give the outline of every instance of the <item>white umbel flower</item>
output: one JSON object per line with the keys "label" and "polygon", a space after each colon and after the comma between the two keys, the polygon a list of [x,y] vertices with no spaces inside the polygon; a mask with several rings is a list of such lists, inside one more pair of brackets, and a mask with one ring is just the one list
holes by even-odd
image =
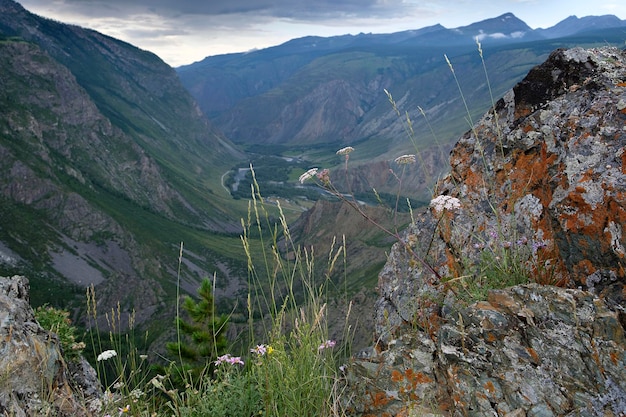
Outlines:
{"label": "white umbel flower", "polygon": [[318,168],[311,168],[300,176],[299,178],[299,182],[302,184],[306,181],[313,177],[317,174]]}
{"label": "white umbel flower", "polygon": [[412,164],[416,162],[416,156],[413,154],[406,154],[398,157],[394,160],[397,164],[401,165],[406,164]]}
{"label": "white umbel flower", "polygon": [[97,360],[98,362],[103,361],[105,361],[113,357],[117,356],[117,352],[114,350],[107,350],[98,355]]}
{"label": "white umbel flower", "polygon": [[338,150],[336,153],[338,155],[346,155],[354,151],[354,148],[350,146],[349,146]]}
{"label": "white umbel flower", "polygon": [[444,210],[453,211],[457,210],[461,208],[461,203],[459,199],[454,197],[444,195],[440,195],[431,200],[430,205],[436,213],[440,213]]}

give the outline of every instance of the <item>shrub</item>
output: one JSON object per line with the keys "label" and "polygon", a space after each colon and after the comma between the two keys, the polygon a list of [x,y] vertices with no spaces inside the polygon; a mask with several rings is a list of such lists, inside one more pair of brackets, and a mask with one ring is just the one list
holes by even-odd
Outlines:
{"label": "shrub", "polygon": [[70,312],[55,308],[47,305],[36,308],[35,313],[35,318],[44,329],[58,336],[64,358],[67,360],[76,360],[81,354],[86,345],[82,342],[76,342],[76,333],[77,329],[73,326],[69,317]]}

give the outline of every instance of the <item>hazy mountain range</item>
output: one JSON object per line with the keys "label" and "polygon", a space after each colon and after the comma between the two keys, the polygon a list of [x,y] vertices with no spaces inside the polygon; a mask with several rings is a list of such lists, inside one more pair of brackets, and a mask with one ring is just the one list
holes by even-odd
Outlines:
{"label": "hazy mountain range", "polygon": [[[427,165],[445,167],[448,148],[469,125],[468,119],[483,113],[491,103],[523,77],[531,67],[543,61],[553,49],[573,45],[610,43],[622,45],[626,36],[626,23],[614,16],[568,18],[551,28],[534,30],[510,13],[463,27],[448,29],[440,25],[389,34],[365,34],[330,37],[307,37],[293,40],[278,46],[252,52],[208,57],[200,62],[177,68],[181,81],[196,99],[204,112],[229,139],[249,150],[277,154],[288,150],[318,164],[332,165],[340,161],[331,158],[336,147],[358,144],[358,151],[351,156],[354,162],[388,161],[404,153],[422,153]],[[414,144],[407,139],[406,128],[390,105],[385,89],[393,95],[401,113],[407,112],[413,123]],[[380,183],[381,172],[361,169],[361,173],[372,173],[362,183],[364,189],[375,187],[389,191],[390,184]],[[409,190],[416,193],[424,188],[418,180]],[[440,171],[427,168],[434,178]],[[481,41],[482,57],[477,41]]]}
{"label": "hazy mountain range", "polygon": [[[400,194],[424,199],[437,176],[446,170],[448,149],[470,122],[555,48],[576,45],[625,44],[626,23],[613,16],[569,18],[549,29],[533,30],[511,14],[453,29],[436,26],[384,35],[364,34],[326,38],[308,37],[250,53],[215,56],[174,70],[153,54],[97,32],[35,16],[11,0],[0,1],[0,275],[25,274],[31,281],[33,302],[82,308],[85,285],[95,283],[104,310],[120,301],[123,310],[137,310],[138,322],[160,329],[171,322],[153,319],[171,316],[176,285],[193,294],[200,278],[216,274],[220,302],[228,304],[245,288],[246,266],[240,239],[240,218],[247,216],[247,201],[231,197],[234,174],[253,161],[263,187],[274,187],[267,194],[289,195],[293,204],[290,219],[314,204],[309,189],[300,188],[296,178],[309,166],[336,167],[343,162],[334,152],[345,145],[355,146],[348,178],[333,172],[333,180],[363,194],[375,187],[393,197],[398,183],[389,170],[399,168],[391,161],[402,153],[418,153],[420,162],[408,172]],[[369,232],[356,220],[352,244],[351,289],[372,288],[390,242]],[[336,223],[353,224],[336,204],[322,203],[296,223],[294,232],[304,244],[313,244],[339,230]],[[184,245],[180,281],[177,273],[181,241]],[[392,93],[398,112],[393,108],[385,91]],[[481,38],[482,58],[475,37]],[[407,126],[405,111],[413,122]]]}

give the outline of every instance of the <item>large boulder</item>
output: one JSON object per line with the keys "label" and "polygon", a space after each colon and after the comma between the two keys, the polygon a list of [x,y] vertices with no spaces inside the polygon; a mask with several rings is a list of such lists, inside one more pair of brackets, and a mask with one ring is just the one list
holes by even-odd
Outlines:
{"label": "large boulder", "polygon": [[[87,416],[88,412],[85,406],[89,398],[84,395],[85,391],[75,392],[76,385],[63,358],[57,337],[42,328],[35,319],[33,311],[29,303],[29,289],[27,277],[19,276],[0,277],[0,415],[16,416],[54,415],[59,416]],[[74,365],[75,373],[82,367],[79,374],[93,373],[93,369],[86,363]],[[91,395],[99,395],[99,386],[93,385],[93,389]]]}
{"label": "large boulder", "polygon": [[[626,221],[626,53],[614,48],[557,50],[556,51],[507,94],[473,128],[460,138],[451,155],[451,173],[436,186],[440,204],[419,215],[393,249],[379,279],[379,298],[376,308],[376,346],[357,357],[348,375],[351,402],[346,401],[352,412],[372,415],[535,416],[626,416],[626,341],[623,334],[626,323],[626,254],[624,232]],[[488,287],[485,276],[496,273],[530,277],[531,283],[491,292],[487,300],[471,304],[464,296],[479,283]]]}

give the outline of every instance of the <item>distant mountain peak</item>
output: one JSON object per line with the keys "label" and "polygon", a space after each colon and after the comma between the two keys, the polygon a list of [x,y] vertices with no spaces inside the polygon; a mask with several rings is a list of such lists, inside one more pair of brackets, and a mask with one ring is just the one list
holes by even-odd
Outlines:
{"label": "distant mountain peak", "polygon": [[555,38],[569,36],[577,33],[594,30],[599,30],[618,27],[626,27],[626,20],[621,20],[614,15],[588,16],[579,18],[575,15],[569,16],[552,27],[545,29],[537,29],[536,32],[545,38]]}
{"label": "distant mountain peak", "polygon": [[488,40],[510,40],[514,41],[521,38],[524,38],[534,31],[528,25],[513,14],[509,12],[496,17],[487,19],[464,26],[453,29],[453,31],[461,35],[482,41]]}
{"label": "distant mountain peak", "polygon": [[517,19],[517,18],[513,13],[509,12],[508,12],[496,18],[497,20],[498,18],[503,20],[510,19]]}
{"label": "distant mountain peak", "polygon": [[489,33],[501,33],[508,34],[516,32],[527,32],[532,30],[527,24],[518,18],[512,13],[505,13],[505,14],[473,23],[469,25],[456,28],[457,31],[466,34],[477,34],[478,32]]}

